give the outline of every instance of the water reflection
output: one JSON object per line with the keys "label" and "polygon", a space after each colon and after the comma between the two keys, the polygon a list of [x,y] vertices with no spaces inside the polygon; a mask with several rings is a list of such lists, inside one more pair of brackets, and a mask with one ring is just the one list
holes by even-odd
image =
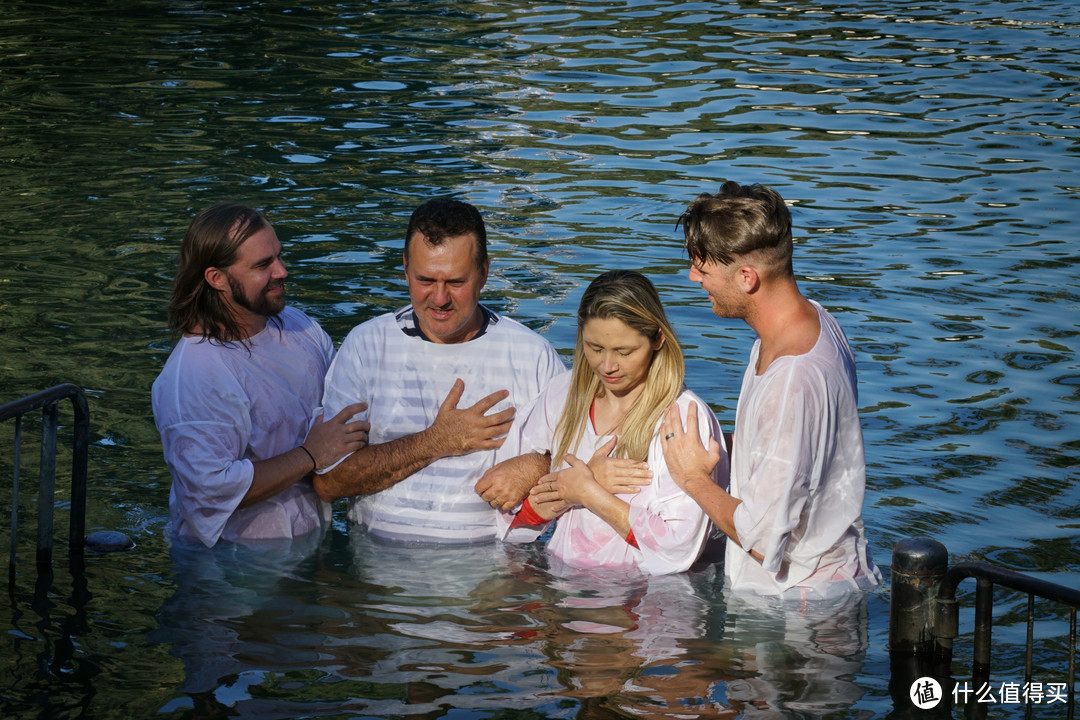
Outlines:
{"label": "water reflection", "polygon": [[861,673],[869,644],[867,595],[851,594],[841,599],[809,601],[802,604],[728,596],[724,647],[730,647],[746,676],[727,686],[727,700],[743,708],[745,718],[803,717],[817,718],[842,714],[862,698],[866,691],[855,680]]}
{"label": "water reflection", "polygon": [[[297,569],[318,550],[324,534],[319,531],[291,540],[253,542],[247,545],[222,542],[211,548],[175,539],[170,547],[175,591],[160,607],[158,629],[148,635],[148,641],[169,644],[171,653],[184,661],[184,680],[176,690],[191,697],[197,710],[231,706],[239,679],[256,671],[303,666],[313,661],[313,653],[294,644],[276,641],[298,623],[311,622],[310,607],[286,591],[291,581],[298,581]],[[306,585],[306,580],[291,584]]]}
{"label": "water reflection", "polygon": [[177,591],[162,605],[152,641],[166,644],[184,662],[185,678],[161,712],[189,711],[198,716],[233,714],[283,718],[350,711],[377,716],[442,717],[450,710],[531,709],[544,716],[569,714],[581,717],[817,717],[848,708],[865,694],[856,682],[869,643],[865,595],[842,602],[784,606],[729,597],[716,606],[706,598],[720,595],[721,569],[710,565],[682,575],[651,577],[602,571],[553,573],[541,548],[490,544],[469,549],[386,544],[358,534],[348,540],[335,531],[326,543],[314,538],[249,547],[221,544],[213,549],[183,545],[172,547]]}

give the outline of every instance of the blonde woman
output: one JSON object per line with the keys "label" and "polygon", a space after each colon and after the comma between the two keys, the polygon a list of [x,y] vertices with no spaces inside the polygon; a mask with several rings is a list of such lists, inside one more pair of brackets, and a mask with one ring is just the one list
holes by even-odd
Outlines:
{"label": "blonde woman", "polygon": [[[653,284],[640,273],[616,269],[598,276],[585,291],[578,310],[578,331],[572,371],[554,379],[516,423],[501,453],[503,457],[530,452],[551,453],[553,472],[541,478],[517,513],[502,513],[504,540],[525,543],[539,538],[551,521],[558,519],[546,549],[555,559],[573,567],[635,568],[650,576],[686,571],[700,555],[711,528],[708,516],[670,477],[664,458],[660,426],[665,408],[675,402],[684,416],[689,405],[708,406],[684,386],[683,354]],[[613,467],[627,467],[646,462],[651,481],[607,481]],[[701,442],[708,448],[712,439],[723,448],[721,429],[711,412],[699,425]],[[726,453],[711,474],[714,481],[727,486],[728,468]]]}

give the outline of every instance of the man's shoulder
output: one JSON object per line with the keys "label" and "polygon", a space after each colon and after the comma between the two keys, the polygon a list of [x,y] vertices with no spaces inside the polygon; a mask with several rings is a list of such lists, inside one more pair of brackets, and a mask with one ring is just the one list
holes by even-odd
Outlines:
{"label": "man's shoulder", "polygon": [[[497,354],[504,355],[520,369],[531,368],[540,384],[536,391],[542,390],[550,380],[566,371],[566,366],[558,352],[548,339],[514,319],[501,316],[498,322],[487,334],[489,346]],[[522,376],[531,373],[521,373]]]}
{"label": "man's shoulder", "polygon": [[820,327],[818,340],[808,352],[794,356],[783,356],[774,360],[760,376],[753,376],[753,358],[746,375],[753,378],[752,393],[759,398],[771,397],[811,407],[821,407],[838,398],[857,393],[857,383],[854,359],[848,342],[835,318],[819,305]]}
{"label": "man's shoulder", "polygon": [[515,342],[527,342],[548,347],[552,347],[550,342],[546,338],[522,323],[506,315],[501,315],[488,309],[494,320],[489,327],[489,333],[496,334],[504,334],[513,337]]}
{"label": "man's shoulder", "polygon": [[398,324],[398,315],[412,307],[408,306],[394,311],[386,312],[359,323],[352,328],[347,334],[344,342],[356,342],[363,338],[369,338],[374,335],[385,335],[392,328]]}
{"label": "man's shoulder", "polygon": [[283,333],[296,337],[300,337],[324,350],[332,346],[329,336],[322,327],[320,323],[300,309],[287,305],[277,317],[277,323]]}
{"label": "man's shoulder", "polygon": [[221,343],[200,337],[181,337],[151,387],[152,406],[156,421],[160,423],[178,419],[181,406],[186,398],[209,396],[218,397],[241,394],[238,365],[239,355],[248,355],[243,348]]}
{"label": "man's shoulder", "polygon": [[851,346],[841,325],[836,317],[818,303],[812,301],[818,311],[820,324],[820,331],[819,340],[808,355],[809,359],[822,367],[824,371],[833,372],[839,372],[845,375],[852,374],[854,370],[854,356]]}
{"label": "man's shoulder", "polygon": [[288,327],[305,328],[312,327],[321,329],[320,324],[306,313],[297,307],[286,305],[278,317],[283,326]]}
{"label": "man's shoulder", "polygon": [[184,335],[179,338],[171,351],[159,376],[178,373],[182,374],[187,372],[189,368],[198,366],[205,363],[220,364],[227,364],[230,356],[234,353],[246,351],[240,343],[226,343],[206,337],[191,335]]}

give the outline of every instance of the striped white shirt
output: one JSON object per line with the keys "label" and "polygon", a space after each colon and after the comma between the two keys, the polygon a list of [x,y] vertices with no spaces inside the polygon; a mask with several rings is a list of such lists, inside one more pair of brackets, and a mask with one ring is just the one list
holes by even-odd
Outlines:
{"label": "striped white shirt", "polygon": [[[370,443],[383,443],[427,429],[432,423],[456,379],[464,380],[464,393],[457,407],[465,409],[496,390],[507,389],[511,395],[488,412],[492,414],[512,405],[520,410],[530,403],[551,379],[567,371],[563,362],[548,340],[510,318],[502,317],[483,307],[488,319],[483,332],[467,342],[454,344],[432,343],[417,332],[412,306],[380,316],[355,327],[344,340],[325,380],[324,417],[332,417],[351,402],[368,402],[368,410],[359,415],[371,423]],[[496,537],[496,512],[475,493],[474,484],[495,463],[495,451],[477,451],[464,455],[440,459],[391,487],[374,494],[350,499],[349,517],[376,536],[401,541],[459,544],[489,541]]]}

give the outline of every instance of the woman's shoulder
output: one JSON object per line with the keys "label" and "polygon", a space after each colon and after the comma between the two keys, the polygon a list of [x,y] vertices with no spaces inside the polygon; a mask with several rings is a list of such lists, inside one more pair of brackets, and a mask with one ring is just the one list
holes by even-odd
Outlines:
{"label": "woman's shoulder", "polygon": [[675,402],[679,405],[681,411],[684,417],[692,404],[697,406],[699,425],[703,419],[713,428],[712,434],[716,434],[720,430],[719,422],[714,412],[709,405],[701,397],[691,390],[684,386],[677,397]]}
{"label": "woman's shoulder", "polygon": [[570,370],[566,372],[561,373],[550,379],[544,388],[541,392],[542,396],[553,397],[565,396],[569,391],[573,374]]}
{"label": "woman's shoulder", "polygon": [[707,409],[709,408],[708,404],[696,393],[684,385],[677,396],[676,401],[681,407],[685,407],[692,403],[697,403],[698,405]]}

